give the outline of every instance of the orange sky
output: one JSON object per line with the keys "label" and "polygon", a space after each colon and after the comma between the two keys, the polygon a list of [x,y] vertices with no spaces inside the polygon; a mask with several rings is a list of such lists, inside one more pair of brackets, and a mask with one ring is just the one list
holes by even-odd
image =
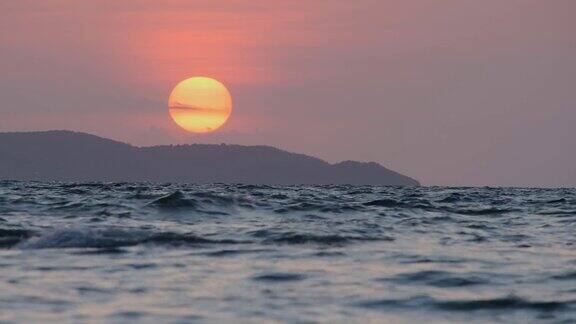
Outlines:
{"label": "orange sky", "polygon": [[[576,184],[576,154],[563,149],[571,145],[576,114],[573,86],[576,82],[576,48],[574,41],[576,2],[569,0],[433,0],[285,1],[263,0],[114,0],[88,1],[57,0],[0,1],[0,130],[67,129],[86,131],[141,145],[194,142],[264,144],[310,154],[334,161],[345,159],[374,160],[415,177],[428,184],[477,184],[555,185]],[[198,136],[184,133],[170,120],[165,103],[172,87],[184,78],[203,74],[224,82],[234,98],[234,114],[218,133]]]}

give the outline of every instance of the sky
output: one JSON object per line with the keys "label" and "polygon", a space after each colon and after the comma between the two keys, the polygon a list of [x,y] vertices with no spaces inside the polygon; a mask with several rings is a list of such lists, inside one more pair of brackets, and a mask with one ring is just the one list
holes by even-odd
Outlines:
{"label": "sky", "polygon": [[[270,145],[336,162],[344,160],[374,161],[415,178],[427,185],[475,186],[576,186],[576,18],[576,0],[357,0],[276,1],[272,0],[111,0],[89,1],[61,0],[0,0],[0,132],[65,129],[87,132],[140,146],[183,143],[222,143]],[[234,105],[230,120],[216,133],[194,135],[179,128],[169,117],[167,102],[171,89],[185,78],[198,75],[212,77],[224,83],[232,94]]]}

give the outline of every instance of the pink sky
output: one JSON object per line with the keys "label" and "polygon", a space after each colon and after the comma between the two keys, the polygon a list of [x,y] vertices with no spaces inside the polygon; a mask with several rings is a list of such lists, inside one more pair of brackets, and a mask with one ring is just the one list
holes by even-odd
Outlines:
{"label": "pink sky", "polygon": [[[481,185],[576,186],[576,153],[573,142],[576,137],[576,19],[576,2],[572,0],[418,0],[301,1],[243,0],[158,1],[148,0],[80,1],[66,0],[0,1],[0,131],[62,129],[84,131],[138,145],[199,142],[210,143],[264,144],[317,156],[332,162],[348,159],[374,161],[416,178],[429,185]],[[187,134],[170,120],[167,108],[168,93],[179,80],[196,75],[212,76],[226,84],[233,94],[235,105],[231,119],[219,132],[201,136]]]}

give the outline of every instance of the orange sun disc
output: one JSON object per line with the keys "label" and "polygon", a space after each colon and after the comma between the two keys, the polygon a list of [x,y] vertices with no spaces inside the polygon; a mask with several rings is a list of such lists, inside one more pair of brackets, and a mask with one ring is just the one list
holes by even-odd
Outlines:
{"label": "orange sun disc", "polygon": [[214,131],[221,127],[228,119],[232,110],[232,99],[229,91],[223,84],[214,79],[206,77],[192,77],[178,83],[169,96],[169,112],[174,122],[187,131],[197,133],[205,133]]}

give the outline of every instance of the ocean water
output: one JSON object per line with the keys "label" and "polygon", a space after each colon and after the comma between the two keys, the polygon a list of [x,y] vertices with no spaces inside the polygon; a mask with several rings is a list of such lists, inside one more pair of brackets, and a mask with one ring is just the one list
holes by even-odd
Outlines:
{"label": "ocean water", "polygon": [[576,189],[546,189],[341,186],[167,185],[135,184],[70,184],[23,182],[0,182],[0,322],[166,322],[170,323],[211,322],[326,322],[431,323],[538,322],[571,323],[576,319]]}

